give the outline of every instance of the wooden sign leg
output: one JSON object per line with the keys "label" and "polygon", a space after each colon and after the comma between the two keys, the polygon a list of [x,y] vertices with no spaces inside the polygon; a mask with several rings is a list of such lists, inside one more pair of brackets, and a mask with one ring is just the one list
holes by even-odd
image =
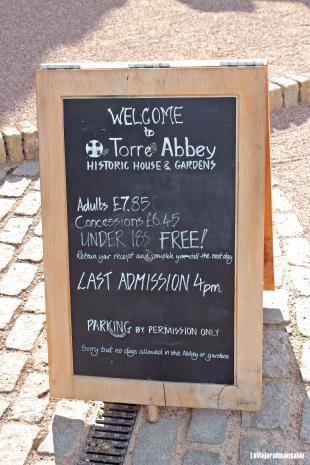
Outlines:
{"label": "wooden sign leg", "polygon": [[147,416],[148,422],[153,423],[157,422],[159,417],[159,408],[160,407],[151,405],[146,408],[148,408],[148,412]]}
{"label": "wooden sign leg", "polygon": [[274,279],[274,271],[273,248],[273,232],[272,209],[272,197],[271,174],[270,147],[270,123],[268,86],[268,75],[267,73],[266,86],[266,144],[265,167],[265,202],[264,225],[264,290],[274,290],[275,286]]}

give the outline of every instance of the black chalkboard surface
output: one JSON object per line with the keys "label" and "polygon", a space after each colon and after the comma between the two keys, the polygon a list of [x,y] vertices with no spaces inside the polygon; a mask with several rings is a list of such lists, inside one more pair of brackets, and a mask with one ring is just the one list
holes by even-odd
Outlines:
{"label": "black chalkboard surface", "polygon": [[74,374],[109,377],[200,383],[234,384],[234,311],[235,241],[236,133],[236,101],[235,97],[101,98],[64,99],[64,123],[71,308]]}

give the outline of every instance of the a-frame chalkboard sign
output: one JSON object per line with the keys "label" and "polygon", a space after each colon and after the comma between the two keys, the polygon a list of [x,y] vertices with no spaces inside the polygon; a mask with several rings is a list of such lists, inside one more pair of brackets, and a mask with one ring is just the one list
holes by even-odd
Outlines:
{"label": "a-frame chalkboard sign", "polygon": [[272,287],[273,277],[269,162],[266,158],[269,143],[267,66],[263,60],[251,62],[190,62],[125,64],[45,65],[37,74],[41,182],[50,383],[52,396],[165,406],[180,406],[256,410],[260,408],[262,367],[262,301],[264,262],[264,205],[265,175],[268,208],[265,225],[268,258],[266,287]]}

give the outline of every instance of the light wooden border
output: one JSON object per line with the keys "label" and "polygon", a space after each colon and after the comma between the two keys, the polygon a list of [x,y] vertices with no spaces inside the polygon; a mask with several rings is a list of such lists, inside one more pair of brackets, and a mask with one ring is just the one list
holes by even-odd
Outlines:
{"label": "light wooden border", "polygon": [[[37,92],[41,185],[48,342],[50,387],[52,396],[59,397],[134,403],[147,405],[222,408],[244,410],[256,410],[260,409],[262,377],[262,312],[264,221],[264,182],[265,170],[267,66],[213,67],[130,68],[112,69],[50,70],[38,70],[37,75]],[[236,200],[236,223],[238,227],[236,238],[236,266],[235,353],[235,386],[225,385],[167,382],[123,379],[72,375],[71,322],[69,280],[63,116],[63,97],[128,96],[232,96],[236,96],[238,102],[237,122],[238,188]]]}
{"label": "light wooden border", "polygon": [[266,146],[265,169],[265,200],[264,205],[265,209],[264,218],[264,290],[274,290],[275,288],[274,266],[273,241],[273,231],[272,208],[272,197],[271,174],[270,145],[270,132],[269,130],[270,124],[269,99],[268,82],[267,78],[266,99]]}

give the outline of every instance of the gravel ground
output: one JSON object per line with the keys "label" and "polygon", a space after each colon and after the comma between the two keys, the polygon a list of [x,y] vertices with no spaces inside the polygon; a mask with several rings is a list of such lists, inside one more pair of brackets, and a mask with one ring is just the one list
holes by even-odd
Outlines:
{"label": "gravel ground", "polygon": [[310,240],[310,168],[309,170],[310,156],[309,144],[310,136],[310,104],[305,104],[296,106],[289,110],[284,109],[277,113],[271,115],[271,151],[272,173],[279,183],[279,185],[290,201],[303,227],[305,236]]}
{"label": "gravel ground", "polygon": [[310,43],[305,38],[309,31],[310,16],[309,12],[310,0],[263,1],[259,0],[95,0],[88,2],[81,0],[15,0],[1,0],[0,15],[1,38],[0,43],[1,66],[0,71],[0,126],[9,125],[18,126],[22,120],[36,121],[36,112],[34,86],[34,73],[41,62],[50,61],[121,60],[145,60],[239,58],[265,57],[270,61],[270,75],[282,75],[287,71],[309,71]]}

